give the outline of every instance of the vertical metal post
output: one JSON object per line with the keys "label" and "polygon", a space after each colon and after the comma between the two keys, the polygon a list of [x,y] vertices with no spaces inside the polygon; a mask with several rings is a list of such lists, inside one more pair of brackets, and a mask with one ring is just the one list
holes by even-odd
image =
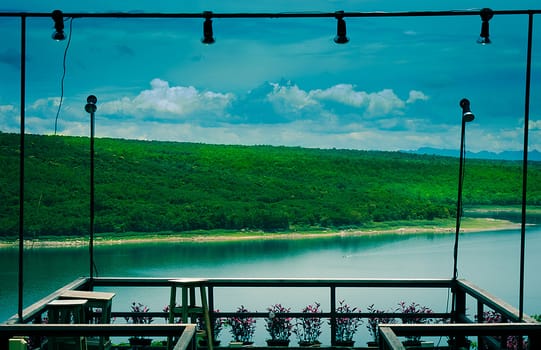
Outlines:
{"label": "vertical metal post", "polygon": [[458,274],[458,270],[457,266],[458,262],[458,246],[460,227],[461,218],[462,212],[462,198],[463,176],[464,150],[465,126],[466,123],[465,118],[462,118],[460,147],[459,170],[458,186],[457,203],[456,219],[455,232],[454,257],[453,280],[456,281]]}
{"label": "vertical metal post", "polygon": [[94,270],[94,254],[93,250],[94,240],[94,220],[95,214],[94,210],[95,204],[94,206],[95,201],[94,196],[95,192],[94,169],[95,168],[94,161],[94,157],[95,153],[94,148],[95,120],[95,113],[97,109],[96,105],[97,99],[95,95],[91,95],[87,97],[87,104],[85,105],[85,109],[90,115],[90,203],[89,244],[89,256],[90,260],[89,265],[89,276],[92,281]]}
{"label": "vertical metal post", "polygon": [[[477,301],[477,323],[484,323],[484,305],[478,298]],[[485,347],[485,339],[482,335],[477,337],[478,344],[478,348],[480,349],[484,349]]]}
{"label": "vertical metal post", "polygon": [[462,196],[463,176],[464,148],[465,126],[465,122],[464,118],[462,118],[460,147],[459,170],[457,204],[456,219],[455,232],[454,255],[454,259],[452,289],[451,314],[455,323],[459,322],[457,313],[455,312],[458,309],[456,303],[458,290],[457,286],[458,268],[458,255],[460,224],[461,220],[462,208]]}
{"label": "vertical metal post", "polygon": [[336,287],[337,286],[333,285],[330,288],[330,308],[331,316],[330,320],[331,324],[331,346],[335,346],[336,342],[336,329],[337,331],[336,322]]}
{"label": "vertical metal post", "polygon": [[216,316],[214,312],[214,290],[212,285],[207,285],[208,291],[208,305],[210,316],[211,326],[212,324],[211,331],[211,336],[206,338],[213,340],[211,341],[214,342],[215,338],[214,329],[214,325],[216,320]]}
{"label": "vertical metal post", "polygon": [[452,291],[452,308],[451,313],[454,317],[454,321],[458,323],[458,316],[455,312],[455,307],[458,312],[459,306],[454,303],[458,304],[457,297],[458,290],[457,285],[458,270],[457,266],[458,262],[458,248],[461,218],[462,216],[462,194],[464,174],[465,148],[465,129],[466,123],[474,120],[474,116],[470,109],[470,101],[464,97],[459,104],[462,109],[461,128],[460,151],[459,165],[458,184],[457,204],[456,221],[456,226],[454,250],[454,259]]}
{"label": "vertical metal post", "polygon": [[21,63],[20,72],[21,76],[20,89],[20,162],[19,185],[19,256],[18,263],[19,267],[18,274],[18,310],[19,322],[23,322],[23,290],[24,280],[23,271],[24,273],[23,265],[24,261],[23,257],[24,249],[24,200],[25,158],[25,91],[26,69],[26,16],[22,15],[21,18],[21,52],[20,57]]}
{"label": "vertical metal post", "polygon": [[521,322],[523,318],[524,300],[524,281],[525,247],[526,215],[527,187],[528,157],[529,112],[530,106],[531,65],[532,49],[533,17],[533,13],[529,12],[528,32],[527,53],[526,76],[525,99],[524,131],[523,152],[522,196],[521,235],[520,253],[519,304],[519,319]]}

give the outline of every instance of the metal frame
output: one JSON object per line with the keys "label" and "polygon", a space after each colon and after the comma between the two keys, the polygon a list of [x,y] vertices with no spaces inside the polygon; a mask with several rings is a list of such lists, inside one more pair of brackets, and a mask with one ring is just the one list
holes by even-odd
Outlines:
{"label": "metal frame", "polygon": [[[23,314],[23,270],[24,260],[23,256],[24,246],[24,188],[25,168],[24,164],[25,156],[24,150],[25,138],[25,102],[26,66],[26,19],[30,17],[50,17],[52,13],[34,12],[0,12],[0,17],[17,17],[21,19],[21,67],[20,118],[21,122],[20,129],[20,166],[19,225],[19,247],[18,314],[22,321]],[[533,16],[537,14],[541,14],[541,10],[493,10],[494,15],[529,15],[528,34],[525,103],[524,147],[522,197],[522,219],[521,232],[519,314],[523,314],[525,235],[527,180],[528,144],[528,132],[530,97],[531,64],[532,48]],[[258,18],[336,18],[337,12],[289,13],[216,13],[209,12],[197,13],[126,13],[122,12],[110,13],[65,13],[63,17],[80,18],[208,18]],[[480,10],[458,10],[454,11],[420,11],[398,12],[340,12],[341,17],[359,18],[372,17],[425,17],[448,16],[467,16],[480,15]],[[90,246],[90,274],[92,278],[93,264],[93,247]]]}

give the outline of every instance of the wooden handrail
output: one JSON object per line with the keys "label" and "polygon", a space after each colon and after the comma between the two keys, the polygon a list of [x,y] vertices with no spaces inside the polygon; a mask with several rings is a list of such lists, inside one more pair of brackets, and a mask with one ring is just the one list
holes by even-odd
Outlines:
{"label": "wooden handrail", "polygon": [[[274,279],[258,278],[213,278],[205,280],[205,285],[208,289],[211,320],[220,317],[253,317],[264,318],[268,317],[268,312],[252,312],[240,314],[233,312],[214,312],[214,288],[278,288],[282,287],[295,288],[328,288],[331,299],[336,299],[336,288],[405,288],[448,289],[460,296],[461,306],[455,315],[448,312],[413,314],[406,314],[399,312],[387,312],[375,314],[367,312],[353,313],[336,313],[336,300],[331,300],[331,309],[325,312],[310,315],[311,317],[328,318],[331,322],[331,346],[334,340],[333,323],[337,317],[379,318],[383,317],[400,319],[415,318],[449,319],[462,324],[394,324],[384,325],[383,332],[396,331],[399,336],[404,333],[435,334],[460,336],[473,335],[484,335],[475,332],[486,330],[495,331],[498,335],[515,333],[499,333],[499,329],[509,332],[516,325],[516,334],[529,334],[531,325],[536,321],[526,315],[522,320],[529,323],[478,324],[465,315],[465,295],[477,301],[481,311],[483,304],[501,314],[504,320],[519,322],[518,311],[510,305],[466,280],[440,279],[363,279],[341,278],[337,279],[287,278]],[[172,277],[148,278],[101,277],[97,278],[79,278],[24,310],[23,315],[24,322],[28,323],[45,312],[45,305],[67,290],[92,290],[96,287],[102,288],[111,287],[169,287]],[[95,332],[99,330],[101,335],[106,335],[110,332],[142,332],[137,335],[147,335],[169,325],[87,325],[83,324],[70,326],[78,332]],[[32,325],[12,324],[18,321],[12,318],[7,322],[14,326],[26,326],[25,330],[33,332],[33,329],[50,332],[66,325],[38,324]],[[114,317],[133,317],[133,312],[126,310],[113,312]],[[152,317],[167,317],[167,312],[149,312],[141,315]],[[291,312],[286,316],[299,318],[307,315],[301,312]],[[537,338],[539,334],[537,326],[533,326],[532,330]],[[17,328],[4,328],[4,333],[8,330]]]}
{"label": "wooden handrail", "polygon": [[195,350],[195,342],[196,326],[193,324],[174,324],[152,325],[144,325],[138,324],[134,325],[118,324],[2,324],[0,327],[0,339],[8,339],[15,336],[43,336],[48,337],[72,335],[81,336],[147,336],[151,335],[156,336],[165,336],[178,337],[178,341],[174,344],[174,350]]}
{"label": "wooden handrail", "polygon": [[[505,318],[515,322],[519,321],[519,310],[515,308],[503,300],[491,294],[485,290],[481,288],[466,280],[461,279],[457,281],[457,287],[465,291],[469,295],[483,304],[487,306],[501,314]],[[523,315],[523,320],[527,322],[536,323],[535,319],[534,319],[527,315]]]}

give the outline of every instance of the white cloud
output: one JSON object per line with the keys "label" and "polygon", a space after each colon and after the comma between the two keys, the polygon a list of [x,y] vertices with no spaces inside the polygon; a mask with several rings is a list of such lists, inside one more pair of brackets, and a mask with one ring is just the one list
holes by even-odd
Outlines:
{"label": "white cloud", "polygon": [[369,116],[379,116],[391,114],[402,114],[402,110],[405,106],[404,101],[399,98],[391,89],[385,89],[379,92],[370,94],[369,102],[366,114]]}
{"label": "white cloud", "polygon": [[0,105],[0,113],[4,114],[5,113],[14,112],[16,110],[15,106],[11,105]]}
{"label": "white cloud", "polygon": [[20,120],[19,109],[13,105],[0,105],[0,130],[7,132],[18,132],[20,129]]}
{"label": "white cloud", "polygon": [[284,86],[277,83],[270,83],[273,87],[273,91],[268,94],[266,98],[273,106],[278,113],[297,113],[306,108],[312,106],[316,106],[319,104],[310,95],[309,93],[301,89],[296,85],[291,85],[288,81],[288,84]]}
{"label": "white cloud", "polygon": [[27,105],[27,110],[34,111],[42,111],[52,109],[50,108],[55,107],[57,108],[60,103],[60,98],[58,97],[47,97],[49,98],[44,98],[38,99],[28,106]]}
{"label": "white cloud", "polygon": [[365,104],[369,98],[369,94],[365,92],[361,91],[358,92],[354,90],[354,86],[350,84],[337,84],[330,88],[322,90],[320,89],[313,90],[309,93],[316,98],[323,100],[331,100],[355,107],[360,107]]}
{"label": "white cloud", "polygon": [[529,130],[534,130],[538,131],[541,130],[541,120],[536,120],[538,121],[532,120],[530,120],[529,123]]}
{"label": "white cloud", "polygon": [[170,86],[168,82],[157,78],[150,81],[151,89],[142,91],[134,98],[125,97],[112,101],[106,102],[100,107],[100,111],[105,114],[113,114],[129,115],[137,117],[145,117],[176,118],[181,117],[185,119],[194,113],[200,115],[206,114],[211,115],[222,114],[234,98],[233,93],[220,93],[208,91],[200,91],[192,86]]}
{"label": "white cloud", "polygon": [[338,84],[326,89],[318,89],[307,91],[300,89],[297,85],[293,85],[288,82],[286,86],[273,83],[273,90],[267,97],[270,102],[272,102],[276,110],[282,112],[298,112],[309,107],[317,107],[321,109],[325,109],[324,103],[334,102],[341,105],[358,109],[357,113],[369,118],[392,115],[401,115],[407,103],[410,104],[420,100],[427,100],[428,98],[423,92],[415,90],[410,91],[408,99],[405,101],[399,98],[392,89],[386,89],[376,92],[357,91],[353,85],[349,84]]}
{"label": "white cloud", "polygon": [[406,102],[408,104],[410,104],[420,100],[423,101],[425,101],[429,99],[429,97],[422,92],[420,91],[415,90],[411,90],[409,93],[409,96]]}

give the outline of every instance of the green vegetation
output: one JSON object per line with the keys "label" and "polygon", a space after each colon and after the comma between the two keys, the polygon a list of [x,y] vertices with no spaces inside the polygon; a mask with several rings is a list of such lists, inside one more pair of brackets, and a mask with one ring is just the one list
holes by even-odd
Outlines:
{"label": "green vegetation", "polygon": [[[396,152],[309,149],[289,147],[217,145],[108,139],[96,139],[95,187],[96,233],[181,232],[197,230],[249,230],[280,231],[289,229],[367,227],[380,223],[400,221],[453,219],[456,208],[458,158],[426,156]],[[88,231],[89,196],[89,138],[27,135],[25,149],[25,231],[29,238],[41,236],[85,236]],[[512,206],[521,203],[521,162],[467,159],[463,197],[466,208],[479,205]],[[0,185],[3,189],[0,204],[0,237],[14,237],[18,231],[19,193],[19,135],[0,133]],[[532,206],[541,204],[541,164],[532,162],[530,167],[528,201]]]}

